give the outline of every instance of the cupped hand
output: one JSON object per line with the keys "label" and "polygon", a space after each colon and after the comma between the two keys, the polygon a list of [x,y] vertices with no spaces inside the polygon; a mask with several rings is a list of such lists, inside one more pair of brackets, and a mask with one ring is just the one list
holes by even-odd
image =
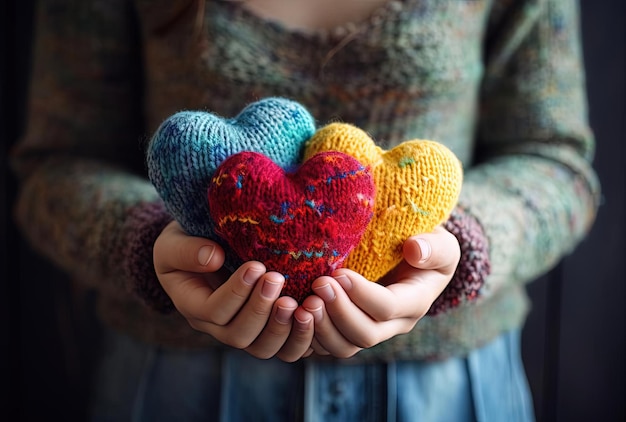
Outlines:
{"label": "cupped hand", "polygon": [[177,309],[194,329],[209,334],[224,344],[246,351],[256,357],[266,359],[274,356],[290,362],[310,354],[314,328],[312,315],[299,306],[293,298],[280,295],[285,279],[280,273],[268,272],[262,263],[254,261],[246,262],[230,275],[222,266],[224,262],[224,251],[218,244],[208,239],[187,235],[177,222],[171,222],[162,232],[154,244],[154,265],[158,279]]}
{"label": "cupped hand", "polygon": [[319,354],[328,354],[341,358],[351,357],[362,349],[371,347],[400,334],[408,333],[425,314],[452,278],[460,259],[460,247],[456,238],[442,227],[438,227],[432,232],[410,237],[403,245],[403,261],[392,271],[376,283],[371,282],[356,272],[346,269],[340,269],[334,272],[332,277],[325,276],[314,280],[312,287],[315,295],[310,296],[303,302],[303,308],[313,314],[315,326],[314,351]]}

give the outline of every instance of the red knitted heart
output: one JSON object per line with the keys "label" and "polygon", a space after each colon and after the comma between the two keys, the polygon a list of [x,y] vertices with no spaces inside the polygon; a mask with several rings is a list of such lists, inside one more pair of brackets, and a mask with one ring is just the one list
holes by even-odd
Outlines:
{"label": "red knitted heart", "polygon": [[232,155],[219,166],[208,189],[208,200],[211,216],[216,226],[216,233],[225,240],[243,261],[256,260],[263,262],[268,269],[282,273],[287,280],[282,294],[293,297],[300,302],[311,293],[310,282],[322,275],[328,275],[341,266],[346,257],[359,241],[373,214],[375,187],[369,170],[349,155],[334,151],[329,151],[314,155],[293,172],[286,172],[265,155],[254,152],[243,152]]}

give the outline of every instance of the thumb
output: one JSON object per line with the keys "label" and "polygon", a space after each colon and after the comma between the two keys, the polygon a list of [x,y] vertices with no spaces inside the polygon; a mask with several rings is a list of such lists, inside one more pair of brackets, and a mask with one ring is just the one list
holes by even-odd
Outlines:
{"label": "thumb", "polygon": [[198,237],[188,235],[177,222],[174,221],[166,226],[155,242],[153,252],[154,265],[157,272],[161,274],[174,271],[184,271],[200,273],[213,272],[221,268],[224,262],[224,251],[217,243],[209,239]]}
{"label": "thumb", "polygon": [[403,243],[403,256],[406,262],[415,268],[424,269],[436,269],[440,270],[456,266],[460,257],[460,247],[456,237],[439,225],[433,232],[420,234],[409,238]]}

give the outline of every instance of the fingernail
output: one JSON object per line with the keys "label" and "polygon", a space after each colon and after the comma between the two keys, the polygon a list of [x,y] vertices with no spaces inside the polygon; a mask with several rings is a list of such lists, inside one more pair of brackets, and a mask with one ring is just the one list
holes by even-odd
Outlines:
{"label": "fingernail", "polygon": [[246,284],[251,285],[255,283],[258,279],[264,272],[263,270],[256,268],[252,267],[254,268],[248,268],[245,272],[243,276],[243,280]]}
{"label": "fingernail", "polygon": [[320,322],[323,317],[322,308],[320,305],[320,307],[313,309],[309,308],[305,308],[305,310],[312,314],[314,318],[315,321]]}
{"label": "fingernail", "polygon": [[292,314],[292,310],[282,307],[279,306],[276,311],[275,318],[278,322],[285,325],[289,323],[291,319]]}
{"label": "fingernail", "polygon": [[334,300],[336,296],[334,291],[330,285],[329,284],[325,284],[321,286],[314,288],[313,289],[317,295],[325,301],[325,302],[329,302]]}
{"label": "fingernail", "polygon": [[416,239],[418,245],[420,249],[421,255],[419,262],[422,263],[426,261],[430,258],[431,254],[431,248],[429,242],[428,242],[423,239],[419,238]]}
{"label": "fingernail", "polygon": [[277,297],[278,296],[280,292],[282,287],[282,283],[278,283],[267,280],[265,280],[262,288],[262,292],[261,292],[264,297],[272,299]]}
{"label": "fingernail", "polygon": [[209,263],[214,253],[214,246],[212,245],[208,245],[201,247],[198,252],[198,261],[200,265],[205,266]]}
{"label": "fingernail", "polygon": [[339,275],[335,277],[334,277],[346,292],[352,288],[352,281],[345,275]]}
{"label": "fingernail", "polygon": [[305,330],[309,328],[312,321],[312,318],[307,318],[306,320],[302,320],[298,318],[296,314],[294,314],[294,319],[295,321],[298,325],[300,330]]}

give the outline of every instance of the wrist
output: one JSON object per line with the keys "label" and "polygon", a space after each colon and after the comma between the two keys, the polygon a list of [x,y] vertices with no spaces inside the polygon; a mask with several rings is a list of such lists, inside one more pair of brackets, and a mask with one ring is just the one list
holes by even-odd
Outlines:
{"label": "wrist", "polygon": [[153,244],[162,231],[173,219],[161,201],[154,203],[143,203],[129,210],[126,224],[127,226],[124,253],[123,269],[128,285],[129,291],[144,302],[148,307],[163,313],[171,312],[174,308],[173,303],[162,287],[154,270],[153,255]]}
{"label": "wrist", "polygon": [[435,315],[456,307],[465,302],[472,302],[478,298],[486,277],[490,274],[491,269],[488,240],[479,222],[470,214],[466,212],[460,207],[456,207],[443,226],[458,239],[461,251],[459,263],[451,280],[443,291],[430,308],[428,315]]}

